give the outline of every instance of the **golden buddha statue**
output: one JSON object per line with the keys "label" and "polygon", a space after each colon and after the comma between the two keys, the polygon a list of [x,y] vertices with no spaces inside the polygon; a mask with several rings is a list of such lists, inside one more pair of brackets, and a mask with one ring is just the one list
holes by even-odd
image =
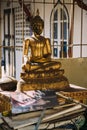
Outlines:
{"label": "golden buddha statue", "polygon": [[[34,17],[31,24],[32,29],[34,33],[31,38],[25,40],[23,46],[24,63],[22,66],[22,70],[26,71],[24,72],[29,71],[33,69],[38,67],[37,66],[41,65],[50,61],[52,61],[51,56],[51,48],[50,39],[48,38],[46,38],[42,36],[41,35],[42,32],[44,27],[44,22],[40,17],[39,15],[38,15]],[[31,50],[31,54],[29,57],[28,55],[29,47]],[[60,62],[58,63],[57,61],[57,68],[59,68],[61,64]]]}
{"label": "golden buddha statue", "polygon": [[[17,88],[22,91],[23,90],[30,90],[35,89],[33,90],[40,89],[38,90],[47,89],[54,89],[54,88],[58,89],[58,88],[62,89],[64,86],[64,88],[69,85],[67,78],[64,75],[63,77],[64,70],[59,68],[61,67],[61,63],[56,61],[52,59],[51,58],[51,46],[50,39],[45,37],[41,35],[44,27],[44,22],[39,15],[38,13],[33,19],[31,23],[32,31],[33,31],[33,35],[29,38],[25,40],[24,39],[23,46],[23,50],[24,62],[22,66],[22,72],[20,76],[21,78],[20,83],[19,81],[18,86]],[[31,53],[32,54],[28,55],[29,51],[30,48]]]}

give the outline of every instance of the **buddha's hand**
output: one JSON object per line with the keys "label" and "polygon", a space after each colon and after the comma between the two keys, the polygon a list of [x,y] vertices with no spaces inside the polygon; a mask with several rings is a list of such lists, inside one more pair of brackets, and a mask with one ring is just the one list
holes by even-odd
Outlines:
{"label": "buddha's hand", "polygon": [[26,55],[24,55],[24,64],[30,63],[29,62],[29,57]]}

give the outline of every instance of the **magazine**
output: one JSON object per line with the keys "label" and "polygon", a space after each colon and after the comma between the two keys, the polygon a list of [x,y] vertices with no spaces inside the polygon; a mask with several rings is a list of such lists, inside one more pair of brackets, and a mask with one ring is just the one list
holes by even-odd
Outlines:
{"label": "magazine", "polygon": [[12,114],[18,114],[26,112],[41,110],[49,108],[53,108],[54,106],[58,105],[58,98],[55,92],[56,91],[50,90],[46,90],[42,91],[38,90],[35,91],[36,90],[31,91],[17,92],[11,92],[11,97],[10,95],[12,107]]}

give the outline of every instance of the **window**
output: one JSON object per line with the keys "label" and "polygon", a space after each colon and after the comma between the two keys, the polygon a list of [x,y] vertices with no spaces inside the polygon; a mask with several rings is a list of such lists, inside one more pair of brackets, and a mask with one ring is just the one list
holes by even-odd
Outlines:
{"label": "window", "polygon": [[9,76],[10,75],[14,76],[15,74],[15,68],[14,70],[15,66],[15,49],[12,47],[15,46],[14,37],[14,9],[10,10],[12,9],[5,9],[4,12],[4,32],[3,45],[4,47],[2,51],[2,62],[4,62],[4,67],[6,74],[7,72]]}
{"label": "window", "polygon": [[68,15],[66,9],[63,5],[59,4],[57,4],[57,5],[53,10],[51,20],[51,35],[52,51],[52,56],[55,58],[63,57],[67,57],[68,54],[67,53],[68,37],[69,30],[68,29],[68,22],[69,24]]}
{"label": "window", "polygon": [[21,67],[20,67],[22,64],[23,45],[23,38],[29,37],[32,33],[32,31],[31,31],[29,22],[27,22],[25,17],[25,13],[22,12],[22,8],[21,7],[17,7],[13,9],[13,11],[12,13],[12,9],[5,9],[4,12],[4,35],[3,46],[6,46],[3,48],[2,55],[3,55],[2,60],[2,66],[4,66],[5,74],[8,75],[16,77],[18,80],[20,77]]}
{"label": "window", "polygon": [[15,53],[16,61],[15,59],[16,65],[16,78],[18,79],[20,76],[22,61],[23,47],[23,39],[24,39],[28,37],[32,34],[32,31],[31,31],[29,22],[27,22],[25,12],[24,14],[21,7],[17,7],[14,9],[15,15],[15,47],[16,45],[15,49]]}

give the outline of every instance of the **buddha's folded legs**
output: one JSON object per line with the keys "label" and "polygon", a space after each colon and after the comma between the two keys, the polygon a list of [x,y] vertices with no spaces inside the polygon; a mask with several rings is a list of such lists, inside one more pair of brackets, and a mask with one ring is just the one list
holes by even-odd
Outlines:
{"label": "buddha's folded legs", "polygon": [[22,68],[23,72],[28,72],[33,70],[37,71],[40,70],[44,70],[55,69],[59,69],[61,67],[61,63],[59,62],[53,61],[49,61],[51,62],[38,63],[29,63],[22,65]]}

